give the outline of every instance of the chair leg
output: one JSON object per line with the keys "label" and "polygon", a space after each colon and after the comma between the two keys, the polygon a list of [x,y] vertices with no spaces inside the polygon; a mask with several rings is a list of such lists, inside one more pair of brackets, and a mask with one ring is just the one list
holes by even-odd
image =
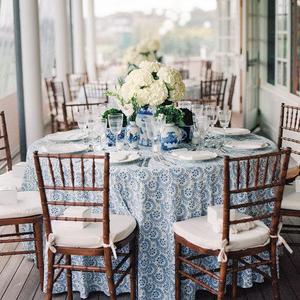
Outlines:
{"label": "chair leg", "polygon": [[47,283],[47,290],[45,298],[45,300],[52,300],[52,293],[54,281],[54,269],[53,267],[54,263],[55,255],[52,251],[48,250],[48,266]]}
{"label": "chair leg", "polygon": [[44,282],[44,271],[43,252],[42,233],[42,228],[41,230],[42,222],[43,221],[37,221],[33,223],[34,234],[35,244],[35,250],[36,254],[37,266],[39,271],[40,279],[41,290],[43,290]]}
{"label": "chair leg", "polygon": [[[66,271],[67,287],[67,300],[72,300],[73,298],[72,281],[72,271],[68,269]],[[65,259],[67,265],[71,265],[71,256],[66,254]]]}
{"label": "chair leg", "polygon": [[177,242],[176,237],[175,238],[175,300],[180,300],[181,296],[181,277],[179,272],[181,264],[179,257],[181,254],[181,244]]}
{"label": "chair leg", "polygon": [[275,300],[280,300],[280,293],[278,280],[277,263],[277,254],[276,256],[277,246],[276,247],[277,240],[275,239],[271,239],[271,248],[270,252],[271,260],[271,266],[272,284],[272,299]]}
{"label": "chair leg", "polygon": [[227,262],[223,262],[222,264],[221,262],[220,273],[220,277],[218,291],[218,295],[217,299],[219,300],[223,300],[224,299],[226,283],[227,266]]}
{"label": "chair leg", "polygon": [[112,270],[111,251],[111,249],[109,248],[104,248],[104,259],[106,271],[106,275],[108,282],[109,289],[110,295],[110,300],[117,300],[116,295],[116,291],[114,283],[114,278]]}
{"label": "chair leg", "polygon": [[237,275],[238,263],[237,259],[233,259],[233,263],[232,265],[233,269],[232,276],[232,299],[235,300],[237,299]]}
{"label": "chair leg", "polygon": [[136,294],[137,284],[136,286],[137,274],[137,237],[135,237],[130,243],[130,250],[131,254],[130,259],[131,268],[130,273],[130,290],[131,288],[130,296],[130,300],[136,300]]}

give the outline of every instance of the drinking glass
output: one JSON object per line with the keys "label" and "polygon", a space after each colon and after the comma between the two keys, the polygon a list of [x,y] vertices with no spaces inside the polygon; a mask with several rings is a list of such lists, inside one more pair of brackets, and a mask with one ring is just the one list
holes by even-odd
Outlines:
{"label": "drinking glass", "polygon": [[155,116],[150,117],[146,119],[145,120],[146,127],[147,131],[147,136],[152,142],[152,151],[155,152],[160,152],[160,132],[166,123],[166,119],[165,115],[161,115],[163,114],[160,115],[155,117]]}
{"label": "drinking glass", "polygon": [[123,114],[119,113],[117,114],[109,114],[108,117],[108,122],[110,130],[115,137],[115,140],[117,144],[117,137],[120,132],[121,132],[123,123]]}
{"label": "drinking glass", "polygon": [[207,116],[205,116],[201,115],[196,118],[196,124],[199,137],[199,144],[198,149],[202,149],[204,146],[205,136],[209,127],[209,120]]}
{"label": "drinking glass", "polygon": [[[96,139],[99,138],[99,143],[100,149],[98,150],[102,150],[104,147],[104,142],[106,134],[107,126],[107,120],[105,119],[99,119],[96,123],[95,121],[94,130],[96,137]],[[94,145],[94,151],[96,147]]]}

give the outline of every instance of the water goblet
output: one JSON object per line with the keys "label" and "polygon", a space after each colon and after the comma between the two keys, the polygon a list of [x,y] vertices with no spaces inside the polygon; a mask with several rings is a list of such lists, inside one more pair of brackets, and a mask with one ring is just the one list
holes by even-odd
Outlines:
{"label": "water goblet", "polygon": [[229,125],[231,118],[231,110],[230,110],[226,108],[219,110],[219,120],[220,124],[224,131],[224,141],[225,143],[225,139],[226,129]]}
{"label": "water goblet", "polygon": [[117,135],[121,132],[123,123],[123,114],[121,113],[117,113],[119,114],[109,114],[108,117],[108,122],[111,133],[114,135],[116,143],[117,143]]}

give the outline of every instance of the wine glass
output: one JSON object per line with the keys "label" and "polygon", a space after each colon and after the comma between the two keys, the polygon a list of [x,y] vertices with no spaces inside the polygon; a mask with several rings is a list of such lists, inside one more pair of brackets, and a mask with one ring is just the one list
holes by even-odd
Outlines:
{"label": "wine glass", "polygon": [[108,117],[108,122],[110,130],[115,137],[115,140],[117,144],[117,137],[121,130],[122,130],[123,120],[123,115],[122,113],[118,113],[116,114],[109,114]]}
{"label": "wine glass", "polygon": [[229,125],[231,118],[231,110],[227,109],[221,109],[218,114],[219,116],[219,121],[221,126],[224,130],[224,135],[226,129]]}
{"label": "wine glass", "polygon": [[226,108],[225,109],[219,110],[219,120],[220,124],[224,131],[224,143],[225,141],[225,137],[226,129],[229,125],[231,117],[231,110],[230,110]]}
{"label": "wine glass", "polygon": [[79,128],[82,132],[84,134],[86,133],[88,118],[87,112],[84,110],[80,111],[79,110],[75,116],[75,121],[76,121]]}

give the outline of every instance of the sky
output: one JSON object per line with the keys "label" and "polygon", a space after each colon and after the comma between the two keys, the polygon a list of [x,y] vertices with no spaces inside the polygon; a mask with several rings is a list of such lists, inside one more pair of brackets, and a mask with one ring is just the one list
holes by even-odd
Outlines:
{"label": "sky", "polygon": [[166,9],[172,11],[181,12],[190,12],[194,8],[200,8],[204,10],[212,10],[216,8],[216,0],[107,0],[109,1],[95,0],[95,15],[98,17],[106,16],[116,12],[120,12],[141,11],[148,13],[155,9],[158,13]]}

